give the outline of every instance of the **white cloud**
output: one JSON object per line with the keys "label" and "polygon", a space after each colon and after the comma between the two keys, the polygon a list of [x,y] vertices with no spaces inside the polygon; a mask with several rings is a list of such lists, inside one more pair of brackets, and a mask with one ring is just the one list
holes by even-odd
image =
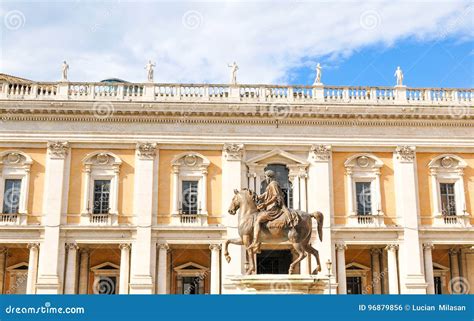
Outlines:
{"label": "white cloud", "polygon": [[293,1],[265,2],[178,2],[107,2],[99,4],[78,2],[57,4],[31,3],[27,4],[9,3],[3,8],[3,18],[10,10],[20,10],[26,18],[24,26],[17,30],[2,29],[2,72],[39,80],[56,80],[60,77],[60,62],[66,58],[71,65],[70,74],[71,80],[90,81],[116,77],[134,81],[144,81],[146,74],[143,68],[149,58],[157,61],[156,82],[227,82],[229,74],[226,64],[234,60],[240,65],[239,81],[246,83],[260,83],[285,82],[289,80],[292,69],[311,64],[322,57],[347,57],[355,50],[375,44],[391,45],[410,36],[424,42],[451,36],[466,39],[473,38],[472,5],[470,14],[465,14],[470,1],[409,2],[411,1],[389,1],[365,2],[342,1],[336,2],[297,2]]}

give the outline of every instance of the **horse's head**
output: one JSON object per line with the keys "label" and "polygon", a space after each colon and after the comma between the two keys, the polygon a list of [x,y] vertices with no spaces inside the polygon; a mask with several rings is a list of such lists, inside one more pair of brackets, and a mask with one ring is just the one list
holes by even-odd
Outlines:
{"label": "horse's head", "polygon": [[228,213],[232,215],[235,215],[237,211],[242,205],[243,204],[247,204],[252,201],[254,205],[255,204],[256,196],[256,194],[251,190],[245,188],[240,191],[236,189],[234,189],[234,196],[232,199],[231,204],[229,208]]}

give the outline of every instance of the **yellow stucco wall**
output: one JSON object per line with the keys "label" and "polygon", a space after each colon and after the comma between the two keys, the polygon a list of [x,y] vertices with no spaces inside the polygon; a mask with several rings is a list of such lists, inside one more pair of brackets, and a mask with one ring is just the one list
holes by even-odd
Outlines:
{"label": "yellow stucco wall", "polygon": [[[430,181],[429,169],[428,165],[431,160],[438,156],[439,156],[445,153],[417,153],[417,163],[418,185],[421,223],[423,225],[432,225],[432,219],[433,207],[434,201],[432,195],[432,187]],[[466,201],[466,207],[467,213],[472,213],[472,210],[474,202],[474,154],[470,153],[458,153],[454,154],[466,160],[467,166],[464,170],[464,185]],[[471,215],[471,224],[473,224],[474,220]]]}
{"label": "yellow stucco wall", "polygon": [[[119,211],[119,223],[126,223],[131,222],[133,213],[134,170],[134,162],[135,150],[111,149],[105,151],[113,153],[119,157],[123,161],[120,167],[119,182],[118,211]],[[71,165],[69,189],[68,215],[68,223],[78,223],[80,218],[81,206],[84,195],[84,180],[82,160],[90,153],[97,151],[93,149],[72,149],[71,154]]]}
{"label": "yellow stucco wall", "polygon": [[[348,205],[347,184],[345,176],[345,170],[344,163],[348,158],[358,153],[350,152],[334,152],[332,161],[333,171],[334,208],[335,222],[337,224],[346,224],[347,219]],[[378,158],[385,164],[381,169],[380,185],[381,183],[381,195],[382,201],[381,208],[385,215],[385,224],[392,225],[396,223],[396,214],[395,201],[394,186],[393,153],[370,153]]]}
{"label": "yellow stucco wall", "polygon": [[30,177],[30,181],[27,210],[28,210],[28,224],[37,224],[41,222],[43,199],[44,182],[46,166],[46,148],[0,148],[0,152],[11,150],[20,151],[28,155],[32,158],[33,162],[31,166]]}
{"label": "yellow stucco wall", "polygon": [[[161,149],[159,153],[159,163],[158,204],[158,224],[166,224],[170,222],[171,205],[172,195],[172,166],[171,164],[174,157],[187,151],[183,150],[165,150]],[[210,164],[208,170],[207,199],[208,209],[208,224],[217,224],[221,222],[221,188],[222,181],[221,177],[222,173],[221,160],[222,155],[221,151],[200,151],[198,152],[210,160]]]}

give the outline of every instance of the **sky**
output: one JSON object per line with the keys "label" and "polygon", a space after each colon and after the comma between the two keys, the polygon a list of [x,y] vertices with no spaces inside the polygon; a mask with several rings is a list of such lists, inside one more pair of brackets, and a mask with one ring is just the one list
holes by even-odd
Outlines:
{"label": "sky", "polygon": [[147,73],[144,67],[149,59],[156,63],[155,81],[166,83],[228,83],[230,76],[228,65],[235,60],[239,66],[237,82],[248,84],[293,84],[312,85],[315,75],[315,67],[318,62],[322,64],[322,82],[326,85],[395,86],[394,70],[399,65],[405,73],[404,84],[410,87],[474,87],[474,2],[458,0],[430,1],[384,1],[288,1],[131,1],[119,0],[97,1],[76,0],[66,1],[4,1],[0,2],[0,72],[38,81],[58,81],[61,77],[61,64],[64,59],[70,64],[69,81],[98,81],[113,77],[135,82],[145,82]]}

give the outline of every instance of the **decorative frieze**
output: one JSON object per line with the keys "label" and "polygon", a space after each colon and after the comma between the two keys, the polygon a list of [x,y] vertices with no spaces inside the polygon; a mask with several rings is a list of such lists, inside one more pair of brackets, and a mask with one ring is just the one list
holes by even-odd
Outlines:
{"label": "decorative frieze", "polygon": [[331,145],[326,145],[321,144],[317,145],[312,145],[310,151],[311,155],[311,159],[314,161],[329,161],[331,157]]}
{"label": "decorative frieze", "polygon": [[137,154],[140,159],[153,159],[155,156],[157,148],[157,144],[155,143],[142,143],[140,142],[136,144]]}
{"label": "decorative frieze", "polygon": [[244,151],[244,145],[239,143],[225,143],[223,147],[224,155],[225,159],[229,161],[238,161],[242,159],[243,149]]}
{"label": "decorative frieze", "polygon": [[55,141],[53,142],[48,142],[47,145],[48,153],[51,158],[62,159],[63,159],[68,155],[69,149],[69,143],[67,142]]}
{"label": "decorative frieze", "polygon": [[395,153],[396,153],[396,157],[399,161],[404,162],[413,162],[415,158],[415,152],[416,148],[417,147],[413,146],[403,145],[405,146],[397,146]]}

